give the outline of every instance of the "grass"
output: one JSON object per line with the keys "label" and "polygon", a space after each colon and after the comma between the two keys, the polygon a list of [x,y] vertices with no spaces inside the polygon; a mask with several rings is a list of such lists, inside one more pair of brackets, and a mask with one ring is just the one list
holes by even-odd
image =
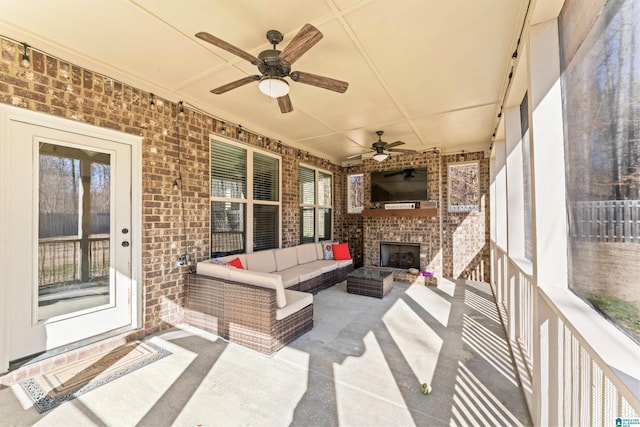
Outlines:
{"label": "grass", "polygon": [[640,303],[636,302],[631,302],[608,296],[599,295],[589,297],[588,300],[609,319],[628,332],[635,341],[640,343]]}

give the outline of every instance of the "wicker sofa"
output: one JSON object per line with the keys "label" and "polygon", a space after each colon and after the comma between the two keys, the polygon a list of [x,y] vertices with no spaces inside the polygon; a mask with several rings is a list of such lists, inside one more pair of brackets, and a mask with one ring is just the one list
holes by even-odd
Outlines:
{"label": "wicker sofa", "polygon": [[[313,327],[313,294],[346,279],[346,275],[353,270],[352,260],[325,260],[321,243],[310,243],[288,248],[261,251],[251,254],[235,255],[199,262],[195,274],[186,275],[184,317],[186,323],[214,333],[223,338],[266,354],[272,354]],[[238,258],[244,268],[238,268],[225,264]]]}

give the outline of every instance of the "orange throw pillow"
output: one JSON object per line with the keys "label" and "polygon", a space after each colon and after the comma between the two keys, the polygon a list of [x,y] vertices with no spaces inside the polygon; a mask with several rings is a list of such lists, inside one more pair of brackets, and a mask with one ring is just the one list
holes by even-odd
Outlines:
{"label": "orange throw pillow", "polygon": [[334,260],[350,260],[351,258],[348,243],[342,243],[340,244],[336,244],[332,245]]}
{"label": "orange throw pillow", "polygon": [[235,258],[227,263],[227,265],[229,265],[239,269],[244,269],[244,268],[240,259],[239,258]]}

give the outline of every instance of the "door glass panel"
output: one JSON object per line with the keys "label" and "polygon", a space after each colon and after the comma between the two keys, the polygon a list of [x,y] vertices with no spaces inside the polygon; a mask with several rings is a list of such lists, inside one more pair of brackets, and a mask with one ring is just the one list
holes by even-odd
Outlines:
{"label": "door glass panel", "polygon": [[39,213],[38,236],[38,320],[44,320],[109,304],[111,299],[110,274],[110,251],[111,159],[109,154],[51,144],[41,143],[39,150]]}

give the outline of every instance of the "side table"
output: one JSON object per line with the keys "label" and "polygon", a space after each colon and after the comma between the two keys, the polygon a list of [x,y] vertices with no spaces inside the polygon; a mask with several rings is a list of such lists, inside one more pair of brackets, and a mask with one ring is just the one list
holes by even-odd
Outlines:
{"label": "side table", "polygon": [[362,295],[379,298],[383,298],[393,287],[393,274],[391,271],[374,268],[362,267],[355,270],[347,275],[347,292],[349,293]]}

